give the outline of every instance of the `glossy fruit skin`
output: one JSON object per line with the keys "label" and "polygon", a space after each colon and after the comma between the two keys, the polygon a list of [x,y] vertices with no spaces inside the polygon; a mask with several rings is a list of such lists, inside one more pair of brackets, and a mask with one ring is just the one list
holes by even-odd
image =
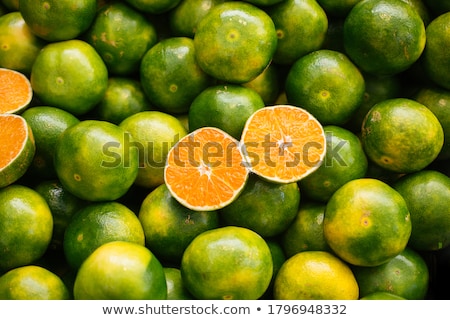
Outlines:
{"label": "glossy fruit skin", "polygon": [[54,42],[74,39],[81,35],[85,31],[87,30],[94,19],[97,7],[97,1],[93,0],[78,0],[74,1],[62,0],[53,0],[39,1],[21,0],[19,9],[24,19],[36,35],[49,42]]}
{"label": "glossy fruit skin", "polygon": [[421,170],[421,171],[403,176],[392,185],[404,198],[408,206],[411,215],[412,227],[412,231],[408,246],[416,250],[425,251],[440,250],[450,245],[450,178],[444,174],[433,170]]}
{"label": "glossy fruit skin", "polygon": [[399,76],[395,75],[394,76],[380,77],[364,73],[363,74],[365,85],[365,91],[363,100],[348,122],[343,126],[358,135],[361,131],[362,122],[368,111],[377,103],[389,99],[395,98],[401,95],[401,91],[403,88],[402,83]]}
{"label": "glossy fruit skin", "polygon": [[103,97],[108,85],[108,71],[103,61],[100,56],[91,45],[81,40],[76,39],[51,43],[46,45],[37,56],[32,68],[30,79],[34,92],[43,105],[47,105],[60,108],[77,116],[83,115],[92,110],[95,106]]}
{"label": "glossy fruit skin", "polygon": [[164,267],[164,271],[167,287],[167,300],[193,300],[193,296],[187,290],[183,283],[183,280],[181,276],[181,272],[178,268],[172,267]]}
{"label": "glossy fruit skin", "polygon": [[44,41],[33,34],[28,26],[25,22],[20,12],[16,11],[5,13],[0,18],[0,46],[1,47],[0,54],[0,66],[18,71],[28,75],[30,74],[33,63],[39,52],[45,44]]}
{"label": "glossy fruit skin", "polygon": [[[36,152],[36,146],[33,134],[30,126],[26,124],[28,136],[24,142],[23,147],[21,151],[13,161],[5,167],[0,170],[0,188],[8,186],[16,182],[25,175],[33,160],[34,156]],[[18,115],[3,114],[5,115],[0,115],[0,117],[22,117]]]}
{"label": "glossy fruit skin", "polygon": [[419,300],[424,299],[428,291],[429,277],[429,272],[427,264],[420,254],[408,247],[403,251],[386,263],[379,266],[371,267],[353,267],[352,269],[358,282],[361,296],[365,296],[376,292],[383,291],[411,300]]}
{"label": "glossy fruit skin", "polygon": [[153,24],[142,14],[125,3],[119,2],[115,2],[104,6],[97,12],[96,17],[91,25],[85,36],[88,43],[92,45],[102,58],[106,65],[110,75],[123,76],[131,76],[138,73],[141,60],[145,54],[158,40],[156,30]]}
{"label": "glossy fruit skin", "polygon": [[423,55],[423,65],[427,76],[436,84],[450,91],[450,77],[446,71],[450,66],[450,56],[447,50],[442,50],[441,44],[446,43],[450,40],[450,36],[448,34],[448,29],[450,25],[450,12],[446,12],[432,20],[426,29],[427,41]]}
{"label": "glossy fruit skin", "polygon": [[249,81],[241,84],[243,86],[252,89],[258,93],[261,97],[263,101],[266,106],[276,104],[276,100],[278,97],[282,89],[281,76],[281,68],[274,63],[270,63],[266,69],[256,77]]}
{"label": "glossy fruit skin", "polygon": [[297,183],[278,184],[264,180],[254,175],[251,175],[239,197],[230,204],[220,210],[220,215],[221,219],[225,225],[233,225],[247,228],[256,232],[263,237],[271,237],[280,235],[294,219],[297,214],[301,196]]}
{"label": "glossy fruit skin", "polygon": [[187,112],[193,99],[203,90],[207,88],[211,82],[211,78],[200,67],[195,57],[196,51],[193,40],[186,37],[170,37],[172,38],[163,39],[147,51],[141,61],[140,68],[140,80],[144,91],[151,103],[161,111],[173,114],[179,114]]}
{"label": "glossy fruit skin", "polygon": [[444,133],[441,124],[435,115],[425,106],[413,100],[404,98],[396,98],[382,101],[371,108],[363,121],[361,138],[364,149],[368,158],[383,168],[398,173],[408,173],[418,171],[423,169],[436,159],[442,148],[444,141]]}
{"label": "glossy fruit skin", "polygon": [[240,84],[251,80],[260,74],[269,64],[276,49],[277,41],[275,26],[269,16],[262,10],[250,4],[242,2],[225,2],[214,7],[199,23],[194,39],[195,52],[198,63],[203,70],[214,78],[225,82],[236,83]]}
{"label": "glossy fruit skin", "polygon": [[450,94],[449,90],[444,89],[438,86],[427,86],[420,89],[417,93],[414,99],[428,108],[433,112],[440,122],[444,132],[444,144],[437,159],[440,160],[445,160],[450,159]]}
{"label": "glossy fruit skin", "polygon": [[364,78],[357,67],[353,63],[345,54],[332,50],[322,49],[310,53],[302,57],[292,64],[289,70],[286,80],[285,90],[287,98],[290,103],[303,108],[310,112],[324,125],[342,125],[346,123],[362,102],[365,90]]}
{"label": "glossy fruit skin", "polygon": [[95,112],[98,116],[100,120],[111,122],[115,124],[119,124],[128,117],[136,113],[146,111],[155,110],[146,96],[142,88],[140,81],[130,77],[110,76],[108,80],[108,87],[103,98],[95,108]]}
{"label": "glossy fruit skin", "polygon": [[143,246],[145,243],[145,238],[144,231],[140,222],[135,213],[120,203],[115,201],[105,201],[105,202],[89,204],[85,206],[75,213],[66,228],[64,235],[63,244],[64,254],[69,265],[75,270],[79,268],[92,252],[103,244],[114,241],[125,241],[138,244]]}
{"label": "glossy fruit skin", "polygon": [[324,236],[323,224],[326,205],[325,203],[309,201],[301,202],[297,215],[294,220],[282,234],[280,242],[287,258],[289,258],[300,252],[307,251],[331,251]]}
{"label": "glossy fruit skin", "polygon": [[407,69],[417,61],[423,52],[426,40],[425,27],[422,18],[415,9],[405,2],[393,0],[363,0],[355,5],[346,17],[343,30],[345,51],[359,68],[368,73],[383,76],[397,74]]}
{"label": "glossy fruit skin", "polygon": [[226,85],[221,85],[211,86],[202,91],[192,102],[188,112],[189,122],[189,130],[193,131],[201,127],[212,126],[223,130],[235,138],[239,140],[246,121],[255,111],[266,106],[261,96],[254,90],[239,85],[230,84]]}
{"label": "glossy fruit skin", "polygon": [[364,266],[376,266],[385,263],[404,250],[407,245],[412,229],[410,214],[405,201],[398,192],[387,184],[379,180],[370,178],[360,178],[346,183],[334,193],[328,202],[325,210],[324,227],[325,239],[332,250],[343,260],[353,265]]}
{"label": "glossy fruit skin", "polygon": [[80,268],[76,276],[73,290],[74,294],[74,299],[79,300],[165,300],[167,296],[167,287],[163,267],[159,261],[150,250],[143,246],[135,243],[120,241],[112,241],[104,244],[95,250],[86,260]]}
{"label": "glossy fruit skin", "polygon": [[0,270],[5,271],[10,270],[16,267],[23,266],[30,264],[43,256],[49,245],[51,240],[53,228],[53,220],[51,212],[44,198],[38,193],[25,185],[14,184],[0,189],[0,231],[2,235],[0,242],[0,250],[2,253],[2,258],[0,261]]}
{"label": "glossy fruit skin", "polygon": [[342,127],[330,125],[331,126],[324,126],[324,130],[327,138],[327,153],[325,156],[323,164],[314,172],[300,181],[299,184],[306,196],[315,201],[327,202],[335,191],[347,182],[357,179],[365,177],[368,166],[368,161],[360,141],[356,135]]}
{"label": "glossy fruit skin", "polygon": [[270,283],[273,272],[273,264],[270,250],[264,239],[254,232],[246,228],[229,226],[208,230],[197,236],[189,245],[183,255],[180,271],[184,282],[187,288],[196,299],[245,300],[258,299],[265,291]]}
{"label": "glossy fruit skin", "polygon": [[179,263],[186,248],[193,239],[202,232],[219,227],[219,214],[215,211],[204,212],[191,210],[183,206],[176,200],[171,195],[165,184],[162,184],[151,191],[142,202],[138,215],[145,234],[146,245],[160,260],[172,263]]}
{"label": "glossy fruit skin", "polygon": [[347,264],[330,252],[322,251],[305,251],[296,254],[285,261],[278,272],[277,276],[274,283],[274,300],[353,300],[358,298],[358,285],[354,276],[350,268]]}
{"label": "glossy fruit skin", "polygon": [[214,6],[222,3],[227,0],[181,0],[179,4],[175,8],[169,12],[169,24],[171,33],[175,36],[189,37],[193,38],[197,29],[198,25],[200,21]]}
{"label": "glossy fruit skin", "polygon": [[153,110],[151,111],[144,111],[131,115],[120,122],[119,127],[129,133],[134,140],[133,147],[139,150],[139,163],[138,174],[134,182],[136,185],[147,188],[154,188],[164,183],[164,168],[169,150],[183,137],[187,134],[186,130],[178,119],[174,116],[160,111]]}
{"label": "glossy fruit skin", "polygon": [[56,146],[54,162],[58,178],[67,190],[81,199],[89,201],[105,201],[116,200],[125,194],[134,182],[138,173],[138,151],[130,146],[132,139],[128,133],[118,126],[108,122],[96,120],[84,120],[64,131],[61,135]]}
{"label": "glossy fruit skin", "polygon": [[33,265],[29,265],[15,268],[0,276],[0,300],[67,300],[70,296],[69,290],[59,276],[52,272],[42,267]]}
{"label": "glossy fruit skin", "polygon": [[66,130],[67,128],[80,122],[78,118],[72,114],[59,108],[44,106],[35,106],[24,111],[21,116],[25,118],[31,129],[35,140],[36,150],[33,160],[30,166],[29,171],[31,174],[44,179],[53,179],[57,177],[53,162],[55,147],[60,134]]}
{"label": "glossy fruit skin", "polygon": [[61,252],[63,248],[64,233],[70,221],[75,214],[89,203],[78,198],[66,190],[58,180],[41,180],[34,188],[46,201],[52,214],[53,220],[53,233],[51,242],[48,248],[57,252]]}
{"label": "glossy fruit skin", "polygon": [[[324,42],[328,26],[328,19],[326,13],[318,3],[314,0],[284,0],[275,5],[270,7],[267,11],[274,23],[276,28],[278,37],[277,48],[273,57],[273,62],[284,65],[290,65],[303,56],[316,50],[319,50]],[[302,38],[302,42],[297,40]]]}

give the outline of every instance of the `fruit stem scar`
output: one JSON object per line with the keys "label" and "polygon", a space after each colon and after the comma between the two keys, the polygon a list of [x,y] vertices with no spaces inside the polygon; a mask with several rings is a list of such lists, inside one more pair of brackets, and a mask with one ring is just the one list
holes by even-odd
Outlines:
{"label": "fruit stem scar", "polygon": [[172,92],[176,92],[178,88],[179,87],[175,84],[171,84],[169,87],[169,90]]}
{"label": "fruit stem scar", "polygon": [[320,92],[320,96],[323,98],[328,98],[330,96],[330,92],[327,90],[321,90]]}

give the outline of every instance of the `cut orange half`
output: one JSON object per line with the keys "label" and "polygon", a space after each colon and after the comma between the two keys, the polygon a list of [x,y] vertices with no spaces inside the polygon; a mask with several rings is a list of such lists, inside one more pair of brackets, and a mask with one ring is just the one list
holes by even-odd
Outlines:
{"label": "cut orange half", "polygon": [[231,203],[241,192],[246,182],[249,173],[248,169],[244,164],[244,159],[237,140],[225,132],[215,127],[203,127],[192,132],[178,141],[169,151],[164,173],[165,182],[172,195],[184,206],[196,211],[208,211],[220,209]]}
{"label": "cut orange half", "polygon": [[241,138],[241,147],[247,164],[251,171],[265,179],[278,183],[289,183],[298,181],[315,171],[322,164],[326,151],[326,137],[322,126],[318,120],[307,111],[299,107],[288,105],[276,105],[262,108],[252,114],[246,122]]}
{"label": "cut orange half", "polygon": [[23,176],[32,162],[36,149],[32,131],[24,118],[18,115],[12,114],[0,114],[0,188],[7,186],[13,183]]}
{"label": "cut orange half", "polygon": [[22,110],[26,108],[30,103],[32,99],[33,93],[30,81],[25,75],[17,71],[10,69],[4,68],[0,68],[0,113],[17,113]]}

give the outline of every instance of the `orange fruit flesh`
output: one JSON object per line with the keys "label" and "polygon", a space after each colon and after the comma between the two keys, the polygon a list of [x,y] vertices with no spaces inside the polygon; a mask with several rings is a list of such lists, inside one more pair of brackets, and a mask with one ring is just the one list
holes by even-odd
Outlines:
{"label": "orange fruit flesh", "polygon": [[235,199],[245,184],[248,174],[248,170],[243,164],[243,157],[238,146],[238,142],[232,137],[219,129],[212,127],[205,127],[194,131],[180,140],[169,152],[165,172],[165,182],[174,197],[185,206],[194,210],[214,210],[225,206]]}
{"label": "orange fruit flesh", "polygon": [[326,144],[324,131],[322,125],[308,112],[298,107],[285,105],[279,105],[260,109],[249,118],[242,134],[241,143],[248,161],[253,172],[271,181],[282,183],[288,183],[297,181],[316,170],[322,162],[325,154]]}
{"label": "orange fruit flesh", "polygon": [[12,113],[17,111],[25,107],[30,103],[32,96],[32,92],[31,85],[27,77],[20,73],[16,71],[4,68],[0,68],[0,113]]}
{"label": "orange fruit flesh", "polygon": [[26,122],[22,118],[15,116],[11,116],[7,117],[0,117],[0,128],[3,128],[0,131],[0,170],[6,167],[19,155],[22,150],[27,139],[28,133]]}

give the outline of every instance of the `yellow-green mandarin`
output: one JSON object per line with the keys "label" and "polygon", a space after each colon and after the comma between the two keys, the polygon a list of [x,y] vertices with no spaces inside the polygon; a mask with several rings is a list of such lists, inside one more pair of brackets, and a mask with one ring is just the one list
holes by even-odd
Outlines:
{"label": "yellow-green mandarin", "polygon": [[0,271],[6,271],[21,266],[31,264],[44,255],[51,241],[53,228],[53,219],[52,214],[48,205],[44,198],[36,191],[26,186],[17,184],[14,184],[0,189],[0,232],[2,236],[0,239],[0,252],[2,252],[2,257],[0,260]]}

